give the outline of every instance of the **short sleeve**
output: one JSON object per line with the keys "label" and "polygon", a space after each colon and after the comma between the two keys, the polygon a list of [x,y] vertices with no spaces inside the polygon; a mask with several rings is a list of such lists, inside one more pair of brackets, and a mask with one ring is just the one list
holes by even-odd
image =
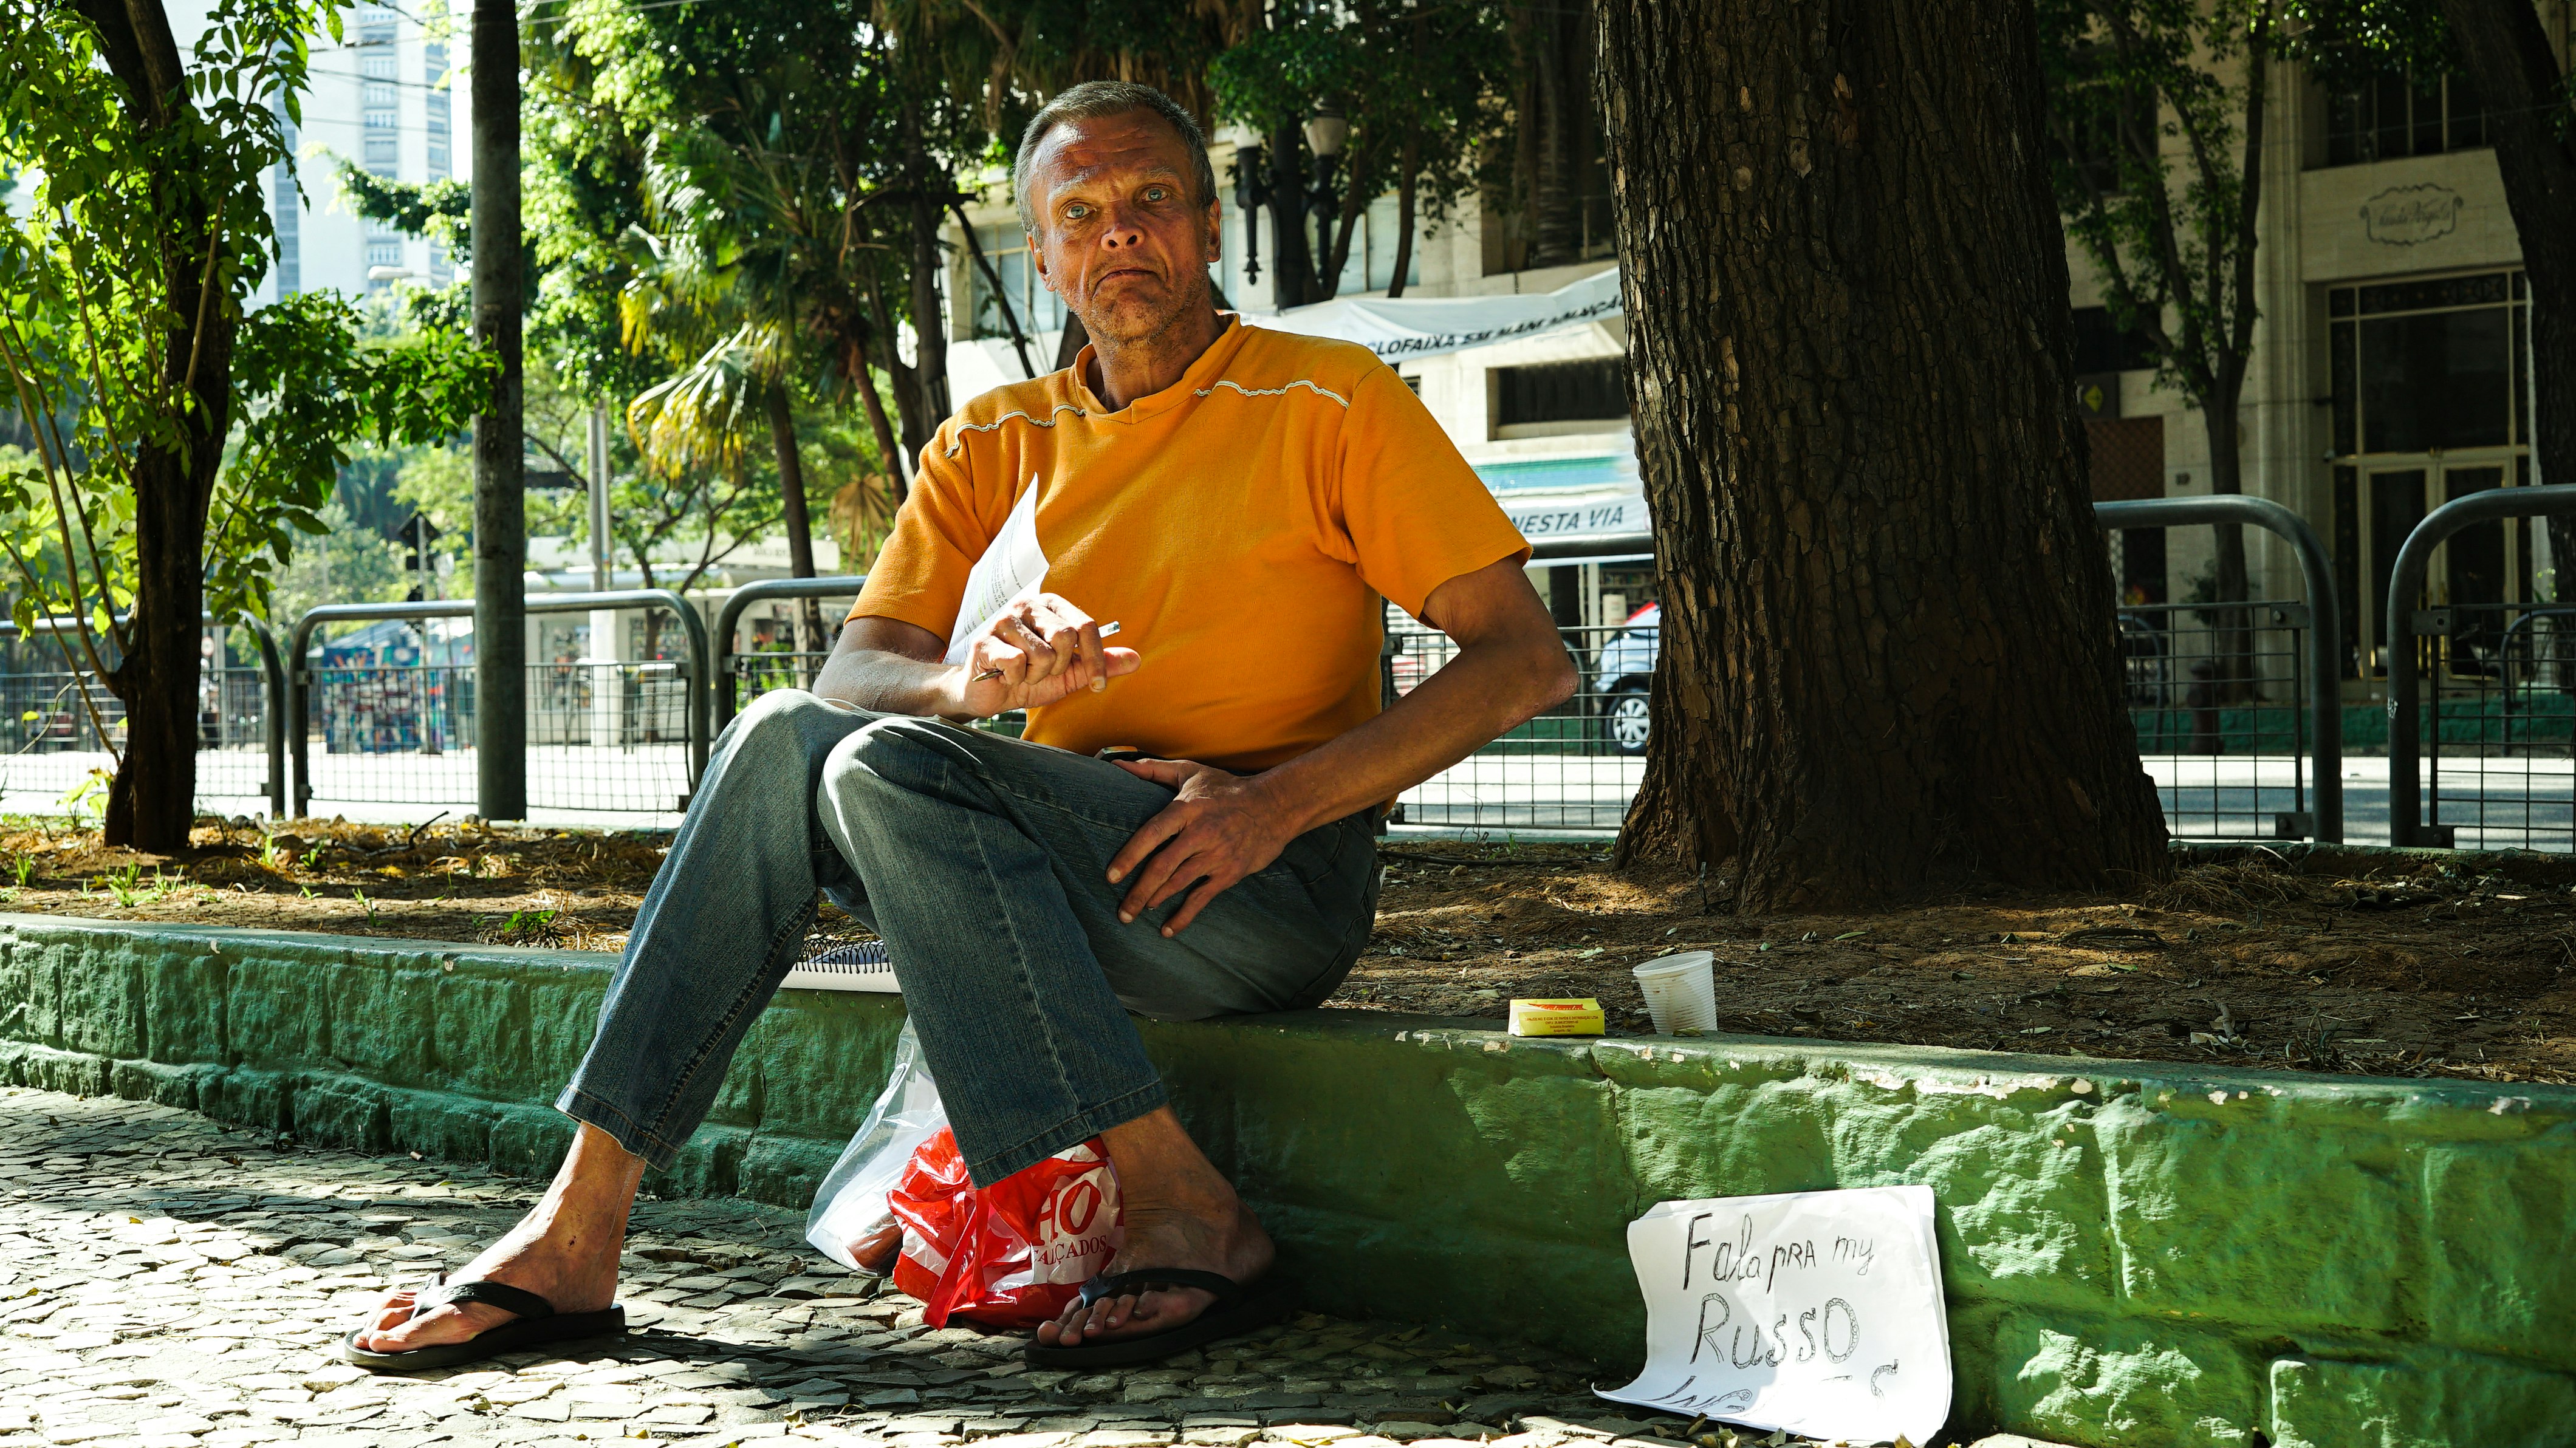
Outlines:
{"label": "short sleeve", "polygon": [[923,451],[915,481],[848,617],[885,617],[909,623],[935,634],[944,645],[951,634],[971,569],[999,527],[986,523],[969,468],[940,455],[947,428]]}
{"label": "short sleeve", "polygon": [[1355,551],[1358,571],[1370,587],[1417,619],[1427,598],[1442,584],[1507,558],[1528,559],[1530,547],[1427,409],[1391,368],[1376,364],[1355,385],[1341,435],[1338,518]]}

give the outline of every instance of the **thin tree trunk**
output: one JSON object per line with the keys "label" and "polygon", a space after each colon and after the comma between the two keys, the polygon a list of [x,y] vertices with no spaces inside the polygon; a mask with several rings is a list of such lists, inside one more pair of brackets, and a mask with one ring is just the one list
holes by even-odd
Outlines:
{"label": "thin tree trunk", "polygon": [[1028,344],[1007,293],[997,272],[983,252],[974,227],[958,201],[951,199],[950,211],[960,224],[970,256],[990,287],[1001,312],[1026,378],[1034,380],[1036,374]]}
{"label": "thin tree trunk", "polygon": [[1813,909],[1912,895],[1969,878],[2090,889],[2165,873],[2164,825],[2122,708],[2107,547],[2088,506],[2084,434],[2074,408],[2064,246],[2045,172],[2037,40],[2026,2],[1969,0],[1933,11],[1854,0],[1603,0],[1595,38],[1619,228],[1639,450],[1654,521],[1664,615],[1646,782],[1621,838],[1622,859],[1664,853],[1735,865],[1740,910]]}
{"label": "thin tree trunk", "polygon": [[[229,367],[238,324],[220,295],[207,297],[207,263],[221,219],[198,207],[162,242],[161,267],[171,315],[181,320],[164,345],[160,365],[165,383],[195,403],[167,435],[147,434],[134,459],[137,590],[118,656],[99,681],[126,705],[126,739],[111,782],[104,820],[105,843],[164,855],[187,850],[194,813],[205,528],[229,420]],[[86,3],[81,8],[101,35],[103,55],[129,95],[129,110],[140,132],[162,132],[186,120],[185,67],[161,6]],[[186,166],[186,146],[168,152],[172,168]]]}
{"label": "thin tree trunk", "polygon": [[[2540,481],[2552,484],[2576,483],[2576,240],[2576,138],[2559,62],[2535,8],[2515,0],[2442,0],[2458,56],[2487,108],[2486,123],[2523,253],[2531,304],[2531,348],[2536,386],[2532,435]],[[2576,515],[2559,513],[2548,520],[2557,602],[2576,602]]]}
{"label": "thin tree trunk", "polygon": [[[2242,606],[2249,598],[2249,573],[2242,526],[2224,522],[2214,527],[2213,580],[2216,601],[2224,606],[2216,610],[2216,672],[2221,700],[2240,703],[2252,686],[2252,640],[2249,612]],[[2239,495],[2242,491],[2242,432],[2239,407],[2243,375],[2242,366],[2223,362],[2217,394],[2201,411],[2209,450],[2209,481],[2213,495]]]}
{"label": "thin tree trunk", "polygon": [[473,428],[477,773],[478,812],[488,819],[518,819],[526,815],[525,523],[522,335],[525,291],[521,239],[519,47],[517,18],[511,0],[476,0],[473,11],[471,88],[474,158],[470,219],[477,244],[472,272],[473,336],[497,355],[501,367],[490,409],[477,418]]}
{"label": "thin tree trunk", "polygon": [[903,365],[898,357],[897,334],[879,282],[871,276],[869,287],[869,299],[874,328],[872,341],[882,354],[878,360],[892,381],[903,449],[907,454],[916,455],[928,436],[922,419],[927,411],[919,395],[917,369]]}
{"label": "thin tree trunk", "polygon": [[[789,547],[791,576],[799,579],[817,577],[805,482],[790,400],[784,381],[767,389],[767,415],[782,493],[782,523]],[[819,657],[830,648],[818,599],[800,599],[800,653]],[[810,660],[800,670],[800,687],[809,685],[820,663]]]}
{"label": "thin tree trunk", "polygon": [[1409,127],[1400,153],[1397,216],[1398,241],[1386,294],[1390,299],[1402,297],[1413,254],[1420,162],[1419,136],[1413,128]]}
{"label": "thin tree trunk", "polygon": [[[916,346],[915,374],[923,411],[924,443],[952,409],[946,386],[945,354],[947,344],[940,285],[943,270],[938,239],[941,212],[929,197],[933,168],[927,153],[916,150],[913,162],[915,183],[910,206],[913,224],[910,302]],[[943,176],[939,182],[943,190],[948,183]]]}
{"label": "thin tree trunk", "polygon": [[896,505],[900,507],[908,492],[906,481],[906,456],[875,385],[874,370],[862,356],[857,386],[876,441],[888,472],[894,483]]}
{"label": "thin tree trunk", "polygon": [[1272,136],[1269,151],[1272,164],[1271,189],[1274,238],[1274,303],[1280,310],[1312,302],[1318,283],[1307,233],[1304,200],[1306,185],[1302,167],[1302,134],[1294,124],[1281,126]]}

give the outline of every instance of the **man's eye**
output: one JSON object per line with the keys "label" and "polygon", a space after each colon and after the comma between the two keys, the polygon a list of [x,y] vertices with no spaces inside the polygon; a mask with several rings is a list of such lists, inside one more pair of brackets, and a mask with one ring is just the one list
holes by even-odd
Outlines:
{"label": "man's eye", "polygon": [[1166,187],[1149,187],[1143,194],[1146,201],[1158,202],[1167,199],[1169,193]]}
{"label": "man's eye", "polygon": [[1078,220],[1088,215],[1090,210],[1087,206],[1078,203],[1067,206],[1064,211],[1065,217],[1070,220]]}

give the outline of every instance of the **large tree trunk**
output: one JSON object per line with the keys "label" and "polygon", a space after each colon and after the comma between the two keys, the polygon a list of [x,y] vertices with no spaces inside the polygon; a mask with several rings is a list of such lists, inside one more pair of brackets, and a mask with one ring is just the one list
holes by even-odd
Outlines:
{"label": "large tree trunk", "polygon": [[[223,298],[204,296],[215,218],[199,210],[163,241],[160,262],[171,315],[182,320],[168,338],[159,366],[173,390],[192,394],[196,406],[176,421],[176,436],[139,442],[135,458],[137,589],[125,635],[125,649],[101,682],[126,705],[127,733],[104,817],[104,842],[162,854],[186,850],[193,817],[205,526],[229,421],[229,366],[238,322]],[[160,5],[113,5],[90,0],[80,8],[100,33],[103,55],[126,90],[137,128],[148,135],[185,120],[185,71],[173,34]],[[186,147],[168,153],[173,167],[186,165]]]}
{"label": "large tree trunk", "polygon": [[[2540,481],[2553,484],[2576,483],[2576,130],[2572,130],[2560,65],[2535,8],[2524,0],[2442,0],[2456,50],[2483,103],[2508,204],[2521,244],[2531,304],[2531,347],[2536,385],[2533,437]],[[2548,520],[2558,603],[2576,602],[2576,515],[2560,513]]]}
{"label": "large tree trunk", "polygon": [[1932,10],[1849,0],[1604,0],[1595,53],[1607,114],[1641,459],[1655,526],[1664,614],[1647,779],[1622,837],[1623,859],[1649,852],[1737,864],[1738,908],[1753,911],[1856,905],[1984,876],[2031,887],[2096,887],[2165,873],[2163,822],[2122,708],[2107,548],[2088,507],[2084,436],[2075,410],[2064,246],[2046,178],[2034,20],[2026,0],[1973,0]]}

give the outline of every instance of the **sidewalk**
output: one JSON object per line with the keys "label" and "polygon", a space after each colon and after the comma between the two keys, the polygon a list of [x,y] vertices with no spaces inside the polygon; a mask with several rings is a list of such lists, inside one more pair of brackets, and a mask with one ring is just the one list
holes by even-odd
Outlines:
{"label": "sidewalk", "polygon": [[[1635,1435],[1669,1448],[1686,1424],[1625,1421],[1588,1394],[1592,1365],[1430,1330],[1302,1316],[1282,1330],[1140,1368],[1087,1376],[1022,1369],[1015,1337],[923,1328],[916,1303],[844,1274],[802,1244],[798,1215],[727,1199],[650,1200],[638,1205],[622,1295],[639,1329],[623,1344],[574,1345],[570,1362],[515,1355],[478,1368],[416,1378],[374,1378],[339,1362],[333,1345],[387,1285],[462,1264],[519,1213],[536,1184],[485,1172],[274,1143],[168,1107],[0,1088],[0,1447],[237,1448],[241,1445],[574,1445],[611,1438],[692,1444],[888,1443],[925,1448],[977,1439],[993,1448],[1143,1448],[1175,1442],[1230,1448],[1252,1442],[1360,1448],[1498,1439],[1514,1448],[1578,1448]],[[1699,1444],[1727,1448],[1736,1435],[1720,1430]]]}

